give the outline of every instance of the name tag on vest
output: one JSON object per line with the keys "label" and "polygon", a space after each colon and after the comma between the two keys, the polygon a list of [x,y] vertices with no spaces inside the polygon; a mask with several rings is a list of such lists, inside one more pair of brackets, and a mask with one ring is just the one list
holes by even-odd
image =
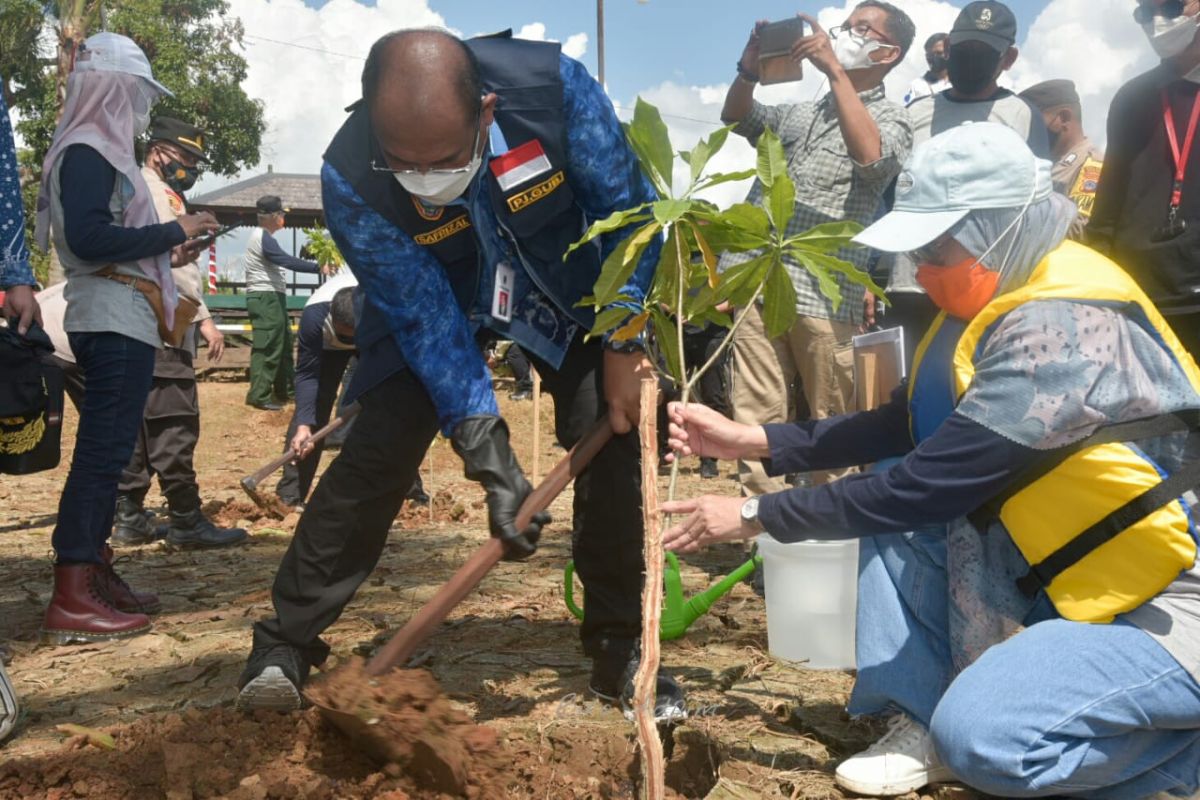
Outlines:
{"label": "name tag on vest", "polygon": [[491,317],[506,322],[512,322],[512,293],[515,275],[513,267],[508,262],[501,262],[496,265]]}
{"label": "name tag on vest", "polygon": [[504,154],[492,159],[490,167],[502,191],[506,192],[521,184],[551,171],[551,164],[540,142],[533,139]]}

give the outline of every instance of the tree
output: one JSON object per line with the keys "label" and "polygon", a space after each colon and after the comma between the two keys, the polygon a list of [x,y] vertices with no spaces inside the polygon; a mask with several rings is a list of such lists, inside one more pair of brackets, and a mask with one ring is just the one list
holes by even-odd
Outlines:
{"label": "tree", "polygon": [[[18,89],[5,80],[6,96],[11,92],[14,107],[21,111],[23,119],[18,128],[30,148],[29,161],[40,170],[40,161],[49,147],[61,102],[55,89],[58,74],[71,60],[69,49],[88,36],[103,14],[107,30],[129,36],[147,53],[157,79],[177,94],[174,98],[164,98],[155,106],[155,113],[182,118],[209,131],[209,171],[227,176],[258,163],[260,144],[265,127],[262,102],[249,97],[241,87],[247,72],[247,63],[239,51],[244,31],[241,21],[228,15],[227,0],[125,0],[103,4],[98,0],[60,0],[48,3],[35,0],[5,0],[5,11],[0,16],[0,67],[25,84]],[[39,6],[48,14],[58,38],[60,51],[51,72],[35,50],[24,50],[24,60],[17,51],[7,51],[5,19],[12,15],[14,24],[30,6]]]}
{"label": "tree", "polygon": [[[155,106],[154,113],[184,119],[208,131],[208,171],[227,176],[258,163],[260,146],[265,127],[262,102],[249,97],[242,88],[248,67],[240,51],[244,30],[240,20],[229,15],[226,0],[0,0],[0,87],[11,109],[20,112],[21,120],[17,127],[27,146],[19,155],[28,200],[37,194],[29,183],[37,184],[62,106],[66,81],[77,45],[101,28],[131,37],[146,53],[157,79],[175,93],[175,98],[164,98]],[[38,44],[44,31],[53,31],[57,53],[40,52]],[[46,255],[35,252],[35,268],[40,279],[45,277]],[[28,239],[32,243],[34,203],[26,202]]]}

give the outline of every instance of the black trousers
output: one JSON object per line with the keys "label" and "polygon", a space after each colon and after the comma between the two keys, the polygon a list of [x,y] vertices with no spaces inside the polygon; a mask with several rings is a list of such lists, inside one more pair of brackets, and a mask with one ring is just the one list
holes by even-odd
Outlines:
{"label": "black trousers", "polygon": [[[359,398],[362,410],[342,448],[317,485],[283,559],[272,590],[276,617],[255,624],[255,648],[283,642],[298,648],[312,665],[322,664],[330,649],[319,637],[336,619],[378,562],[389,531],[437,429],[436,410],[424,389],[407,370],[394,375]],[[636,432],[613,438],[575,482],[572,540],[576,568],[586,590],[585,618],[580,632],[585,652],[592,657],[628,658],[640,633],[640,610],[643,569],[639,446]],[[533,359],[554,402],[556,434],[563,445],[571,448],[607,410],[603,393],[603,354],[599,341],[584,343],[580,334],[559,370]]]}
{"label": "black trousers", "polygon": [[[140,504],[150,488],[153,475],[158,475],[161,490],[171,510],[185,513],[201,506],[197,477],[194,468],[194,452],[198,442],[200,428],[197,389],[193,371],[191,378],[155,376],[147,400],[143,418],[130,462],[123,469],[118,486],[118,493],[130,495]],[[66,392],[77,409],[81,409],[86,388],[82,372],[76,364],[55,357],[55,361],[64,371]],[[172,350],[172,366],[161,370],[162,350],[156,359],[156,371],[174,375],[186,375],[191,369],[190,357]]]}
{"label": "black trousers", "polygon": [[530,363],[525,353],[517,344],[513,342],[505,353],[505,361],[512,371],[517,389],[530,389],[533,385]]}
{"label": "black trousers", "polygon": [[[326,350],[321,354],[316,403],[314,432],[329,422],[337,398],[344,374],[354,351]],[[323,439],[315,445],[312,453],[298,463],[290,463],[285,466],[276,490],[281,499],[292,505],[305,502],[308,495],[326,443]],[[289,450],[298,426],[297,418],[294,413],[285,437],[284,451]]]}

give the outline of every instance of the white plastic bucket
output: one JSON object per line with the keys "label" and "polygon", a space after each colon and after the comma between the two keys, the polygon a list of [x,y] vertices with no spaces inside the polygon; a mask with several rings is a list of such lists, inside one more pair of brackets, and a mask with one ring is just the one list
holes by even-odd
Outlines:
{"label": "white plastic bucket", "polygon": [[765,533],[757,537],[758,549],[763,559],[769,652],[777,658],[805,662],[807,667],[817,669],[852,669],[855,665],[855,629],[858,562],[858,543],[857,539],[828,542],[807,541],[784,544]]}

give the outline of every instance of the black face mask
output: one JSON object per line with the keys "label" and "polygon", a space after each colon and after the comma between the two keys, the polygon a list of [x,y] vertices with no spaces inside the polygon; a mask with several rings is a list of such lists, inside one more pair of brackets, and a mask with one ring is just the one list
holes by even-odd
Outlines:
{"label": "black face mask", "polygon": [[938,74],[947,69],[949,62],[949,58],[943,54],[931,54],[927,56],[927,61],[929,68],[932,73]]}
{"label": "black face mask", "polygon": [[960,45],[951,48],[948,65],[949,81],[956,90],[964,94],[973,95],[977,94],[986,88],[998,74],[1001,55],[985,45],[969,48]]}
{"label": "black face mask", "polygon": [[164,177],[164,182],[171,188],[177,192],[185,192],[194,186],[199,176],[199,167],[182,165],[178,160],[172,159],[162,167],[162,173]]}

